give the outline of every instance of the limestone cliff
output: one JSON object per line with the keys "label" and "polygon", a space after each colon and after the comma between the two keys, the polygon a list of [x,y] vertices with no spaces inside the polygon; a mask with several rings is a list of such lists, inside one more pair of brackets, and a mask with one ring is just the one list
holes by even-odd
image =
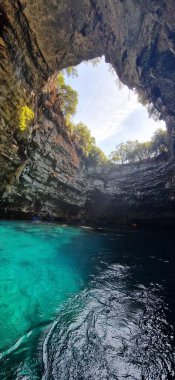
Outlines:
{"label": "limestone cliff", "polygon": [[85,201],[85,186],[86,186],[84,161],[77,149],[75,143],[72,142],[66,129],[63,116],[60,110],[59,103],[55,101],[55,97],[49,94],[45,94],[44,99],[41,99],[41,106],[38,110],[39,114],[38,123],[35,123],[29,135],[29,130],[26,134],[18,133],[19,144],[17,147],[19,160],[14,162],[14,158],[12,154],[6,157],[7,168],[13,162],[13,169],[4,182],[4,186],[0,203],[0,210],[1,216],[16,217],[27,217],[40,216],[43,218],[50,218],[55,217],[64,219],[69,218],[69,219],[78,218]]}
{"label": "limestone cliff", "polygon": [[144,161],[140,163],[112,166],[113,165],[101,166],[97,168],[89,168],[88,195],[85,214],[88,221],[92,220],[97,223],[102,225],[119,224],[123,224],[148,226],[174,225],[175,205],[175,168],[173,164],[166,161],[162,156],[155,159]]}
{"label": "limestone cliff", "polygon": [[[0,172],[1,214],[28,215],[37,214],[41,215],[80,219],[104,219],[109,212],[111,220],[133,220],[139,217],[157,219],[158,214],[162,220],[173,219],[174,211],[174,164],[150,163],[141,165],[141,170],[131,166],[115,170],[110,168],[98,169],[90,175],[81,156],[65,130],[63,118],[58,108],[54,109],[54,104],[49,104],[43,96],[43,86],[58,70],[71,65],[75,65],[85,59],[90,59],[104,54],[107,61],[112,64],[122,81],[131,88],[136,88],[138,92],[153,104],[166,122],[170,137],[171,160],[174,156],[175,109],[175,0],[156,0],[152,1],[146,0],[38,0],[2,0],[0,4],[0,81],[1,85],[0,106]],[[30,130],[30,135],[21,137],[19,130],[19,118],[20,108],[28,104],[35,112],[35,118]],[[94,214],[93,207],[104,203],[105,207]],[[151,206],[152,214],[147,212]],[[122,208],[121,203],[127,207]]]}

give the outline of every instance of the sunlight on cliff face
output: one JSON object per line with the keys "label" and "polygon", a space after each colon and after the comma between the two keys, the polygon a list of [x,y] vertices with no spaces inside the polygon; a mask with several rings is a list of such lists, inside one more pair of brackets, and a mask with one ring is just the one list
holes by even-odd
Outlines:
{"label": "sunlight on cliff face", "polygon": [[97,145],[108,155],[118,143],[130,140],[146,141],[150,139],[157,128],[165,128],[165,123],[162,121],[155,121],[149,117],[146,109],[143,105],[139,103],[137,95],[132,91],[128,89],[125,85],[120,86],[117,76],[114,71],[111,72],[110,66],[105,61],[103,57],[96,66],[82,62],[77,68],[78,76],[69,77],[65,80],[79,93],[79,101],[76,115],[74,117],[74,122],[77,123],[81,121],[88,126],[96,140]]}

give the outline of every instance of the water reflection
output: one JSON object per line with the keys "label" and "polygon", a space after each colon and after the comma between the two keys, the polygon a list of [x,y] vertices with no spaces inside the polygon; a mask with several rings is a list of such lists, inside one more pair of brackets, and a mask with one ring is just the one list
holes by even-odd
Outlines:
{"label": "water reflection", "polygon": [[16,222],[0,222],[0,380],[42,380],[85,380],[111,380],[115,379],[150,380],[175,380],[174,364],[175,288],[174,266],[175,262],[174,249],[174,235],[168,234],[120,231],[111,233],[51,224]]}
{"label": "water reflection", "polygon": [[43,379],[86,380],[129,379],[156,380],[175,379],[174,364],[174,334],[173,327],[167,321],[167,306],[165,301],[162,297],[162,286],[152,284],[148,287],[139,284],[135,286],[132,280],[132,270],[121,265],[112,265],[99,276],[92,281],[89,289],[85,290],[64,308],[57,322],[46,339],[44,356],[45,372]]}

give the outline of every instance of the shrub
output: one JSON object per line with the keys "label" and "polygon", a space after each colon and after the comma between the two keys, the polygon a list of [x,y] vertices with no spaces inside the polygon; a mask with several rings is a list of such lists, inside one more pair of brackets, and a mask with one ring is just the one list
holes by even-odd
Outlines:
{"label": "shrub", "polygon": [[21,106],[20,113],[20,118],[19,127],[21,131],[25,131],[27,127],[28,127],[30,123],[34,118],[34,113],[32,109],[27,106],[23,106],[22,108]]}

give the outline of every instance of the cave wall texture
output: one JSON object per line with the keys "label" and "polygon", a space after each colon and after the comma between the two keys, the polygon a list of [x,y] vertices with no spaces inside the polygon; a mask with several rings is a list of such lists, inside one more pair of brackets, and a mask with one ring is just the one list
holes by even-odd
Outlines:
{"label": "cave wall texture", "polygon": [[[76,220],[131,223],[135,221],[151,220],[157,223],[174,223],[175,209],[174,169],[175,105],[175,7],[174,0],[58,0],[0,0],[0,83],[1,87],[0,100],[0,215],[26,216],[39,215],[45,217],[57,217]],[[87,166],[65,129],[64,122],[57,100],[49,92],[49,85],[54,75],[61,69],[105,54],[106,61],[112,64],[122,82],[132,89],[136,88],[139,93],[150,101],[160,113],[167,126],[170,138],[170,155],[169,162],[159,161],[149,162],[138,165],[114,168],[110,167],[91,168]],[[32,107],[36,113],[28,135],[19,132],[19,109],[25,105]]]}

